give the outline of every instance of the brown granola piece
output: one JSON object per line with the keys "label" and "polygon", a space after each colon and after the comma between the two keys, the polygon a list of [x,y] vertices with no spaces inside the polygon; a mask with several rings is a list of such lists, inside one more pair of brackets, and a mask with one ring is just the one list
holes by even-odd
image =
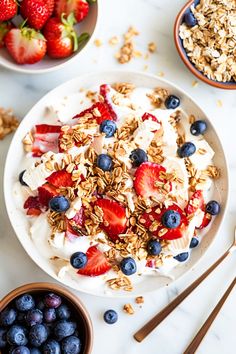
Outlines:
{"label": "brown granola piece", "polygon": [[4,139],[5,136],[16,130],[19,124],[19,123],[18,119],[14,116],[12,111],[11,109],[5,110],[5,109],[0,107],[0,140]]}
{"label": "brown granola piece", "polygon": [[144,297],[142,296],[137,297],[135,298],[135,302],[138,304],[143,304],[144,302]]}
{"label": "brown granola piece", "polygon": [[127,303],[129,304],[125,304],[123,308],[123,311],[130,315],[134,314],[134,310],[131,304]]}

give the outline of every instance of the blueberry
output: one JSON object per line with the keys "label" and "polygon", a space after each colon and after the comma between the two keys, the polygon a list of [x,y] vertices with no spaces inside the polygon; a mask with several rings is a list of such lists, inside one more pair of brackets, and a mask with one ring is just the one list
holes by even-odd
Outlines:
{"label": "blueberry", "polygon": [[167,109],[173,109],[177,108],[180,104],[180,100],[177,96],[173,95],[171,95],[167,97],[165,101],[165,105]]}
{"label": "blueberry", "polygon": [[33,309],[28,311],[25,317],[26,324],[29,326],[33,326],[37,324],[38,323],[42,323],[43,318],[43,314],[41,310],[37,309]]}
{"label": "blueberry", "polygon": [[205,121],[201,120],[198,120],[196,121],[190,126],[190,130],[191,134],[195,136],[200,136],[198,135],[204,134],[207,129],[207,125]]}
{"label": "blueberry", "polygon": [[56,310],[53,308],[46,308],[43,313],[45,322],[48,323],[54,322],[56,319]]}
{"label": "blueberry", "polygon": [[16,319],[17,315],[17,313],[14,309],[10,308],[5,308],[0,314],[0,324],[3,326],[9,326],[13,324]]}
{"label": "blueberry", "polygon": [[209,202],[208,202],[206,206],[206,212],[212,215],[217,215],[219,214],[221,209],[220,205],[217,201],[213,200]]}
{"label": "blueberry", "polygon": [[0,329],[0,349],[6,347],[7,343],[6,335],[7,331],[7,329],[1,328]]}
{"label": "blueberry", "polygon": [[59,354],[61,353],[60,346],[60,344],[55,340],[51,339],[47,341],[43,346],[43,354]]}
{"label": "blueberry", "polygon": [[30,354],[30,350],[25,346],[18,346],[20,347],[15,347],[17,348],[13,349],[12,354]]}
{"label": "blueberry", "polygon": [[31,348],[30,350],[30,354],[42,354],[42,352],[37,348]]}
{"label": "blueberry", "polygon": [[26,186],[28,186],[23,179],[23,176],[26,170],[23,170],[19,175],[19,183],[20,181],[21,185]]}
{"label": "blueberry", "polygon": [[149,255],[159,255],[162,249],[162,248],[160,244],[157,240],[153,239],[150,239],[147,244],[147,250]]}
{"label": "blueberry", "polygon": [[174,257],[177,261],[182,262],[186,261],[187,260],[189,255],[188,252],[184,252],[182,253],[181,253]]}
{"label": "blueberry", "polygon": [[105,137],[108,138],[114,136],[115,133],[117,129],[116,123],[113,121],[109,120],[105,120],[101,123],[100,127],[100,131],[101,133],[105,133],[106,134]]}
{"label": "blueberry", "polygon": [[108,310],[105,312],[103,318],[104,316],[104,321],[109,324],[115,324],[113,323],[117,322],[118,318],[118,314],[117,313],[115,310],[109,309],[111,310]]}
{"label": "blueberry", "polygon": [[24,312],[30,310],[35,307],[35,302],[32,296],[28,294],[25,294],[17,298],[15,302],[17,310]]}
{"label": "blueberry", "polygon": [[194,237],[191,239],[190,246],[191,249],[197,247],[199,243],[199,240],[196,238]]}
{"label": "blueberry", "polygon": [[50,308],[56,308],[60,306],[62,301],[60,296],[57,295],[53,293],[48,293],[50,294],[47,294],[44,298],[45,305]]}
{"label": "blueberry", "polygon": [[135,273],[137,269],[136,263],[134,259],[130,257],[126,257],[128,258],[123,258],[123,259],[120,263],[120,267],[122,272],[126,275],[129,276]]}
{"label": "blueberry", "polygon": [[39,303],[36,304],[36,308],[37,308],[42,311],[43,309],[44,311],[45,305],[43,301],[44,300],[41,300],[37,302]]}
{"label": "blueberry", "polygon": [[74,322],[63,320],[59,321],[58,321],[54,328],[54,332],[55,336],[58,340],[61,340],[66,337],[70,336],[74,334],[76,328],[76,324]]}
{"label": "blueberry", "polygon": [[66,320],[70,318],[71,314],[71,310],[70,309],[66,304],[63,304],[57,308],[56,311],[57,317],[62,320]]}
{"label": "blueberry", "polygon": [[178,148],[177,153],[180,158],[190,157],[192,155],[196,152],[196,146],[191,142],[187,142],[182,145],[182,146]]}
{"label": "blueberry", "polygon": [[111,171],[113,164],[112,159],[109,155],[105,154],[100,154],[99,156],[98,154],[97,161],[97,166],[104,171]]}
{"label": "blueberry", "polygon": [[180,216],[179,212],[178,212],[174,210],[167,210],[162,216],[162,224],[167,228],[172,229],[177,228],[180,224],[181,220],[181,216]]}
{"label": "blueberry", "polygon": [[57,212],[64,212],[68,210],[70,206],[69,200],[66,197],[62,196],[54,196],[49,202],[49,208],[54,211]]}
{"label": "blueberry", "polygon": [[73,254],[72,255],[70,259],[70,264],[76,269],[80,269],[84,267],[87,263],[87,257],[85,253],[81,252],[76,252]]}
{"label": "blueberry", "polygon": [[81,342],[79,338],[75,336],[70,336],[64,339],[63,340],[61,344],[62,352],[64,354],[79,354],[81,350]]}
{"label": "blueberry", "polygon": [[28,341],[27,338],[27,331],[25,327],[18,325],[14,325],[8,330],[7,335],[7,340],[10,345],[22,346],[26,345]]}
{"label": "blueberry", "polygon": [[25,318],[26,314],[23,312],[18,312],[17,315],[16,322],[20,324],[25,324]]}
{"label": "blueberry", "polygon": [[130,155],[129,158],[131,159],[133,167],[139,167],[143,162],[147,162],[148,161],[148,157],[145,151],[141,149],[137,148],[138,149],[133,150]]}
{"label": "blueberry", "polygon": [[29,334],[29,340],[31,345],[35,347],[40,347],[47,339],[48,335],[48,331],[45,325],[41,324],[37,324],[31,328]]}
{"label": "blueberry", "polygon": [[185,13],[184,17],[184,21],[188,27],[195,27],[193,26],[197,25],[197,20],[191,10],[189,10]]}

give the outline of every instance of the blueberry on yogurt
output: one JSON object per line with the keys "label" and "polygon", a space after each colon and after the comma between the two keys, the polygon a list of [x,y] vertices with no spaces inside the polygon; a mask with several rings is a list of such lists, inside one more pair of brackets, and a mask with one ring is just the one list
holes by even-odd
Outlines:
{"label": "blueberry on yogurt", "polygon": [[196,146],[191,142],[187,142],[185,143],[181,146],[178,148],[177,153],[180,158],[184,158],[192,156],[196,151]]}

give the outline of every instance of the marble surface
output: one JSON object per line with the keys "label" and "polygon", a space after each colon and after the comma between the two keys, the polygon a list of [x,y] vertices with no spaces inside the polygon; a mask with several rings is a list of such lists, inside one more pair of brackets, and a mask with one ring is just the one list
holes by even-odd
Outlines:
{"label": "marble surface", "polygon": [[[0,67],[0,106],[13,107],[17,115],[22,118],[34,104],[47,92],[59,84],[84,72],[116,68],[127,70],[132,69],[150,72],[155,74],[164,73],[164,77],[176,83],[196,99],[212,119],[222,140],[229,163],[231,180],[235,182],[236,174],[235,135],[236,125],[236,91],[228,92],[211,87],[199,82],[197,86],[193,87],[194,78],[187,70],[178,57],[174,46],[172,32],[175,17],[185,0],[100,0],[101,17],[97,35],[103,44],[100,48],[93,45],[72,65],[61,71],[40,76],[28,76],[8,71]],[[180,280],[165,289],[145,295],[145,302],[142,308],[136,307],[133,298],[121,299],[100,298],[78,293],[89,311],[94,325],[95,334],[93,354],[142,354],[146,352],[150,354],[181,354],[215,305],[235,275],[235,255],[225,261],[223,265],[212,275],[142,343],[137,343],[132,336],[134,332],[185,288],[225,250],[232,240],[236,213],[236,185],[232,182],[228,211],[220,232],[214,244],[196,268]],[[1,182],[0,193],[0,298],[18,285],[34,281],[53,281],[40,270],[26,254],[14,235],[5,210],[3,193]],[[236,308],[236,289],[232,293],[198,350],[197,354],[234,354],[236,346],[235,328]],[[137,58],[125,65],[118,64],[114,56],[118,48],[107,45],[109,38],[114,35],[122,36],[130,24],[134,26],[141,32],[136,41],[138,50],[145,54],[147,50],[147,43],[154,41],[157,45],[157,53],[150,55],[149,59]],[[115,308],[119,313],[119,321],[113,326],[106,325],[102,319],[103,312],[109,308]],[[11,136],[0,142],[0,178],[2,179],[5,159]],[[135,314],[130,316],[121,312],[123,305],[129,302],[135,306]]]}

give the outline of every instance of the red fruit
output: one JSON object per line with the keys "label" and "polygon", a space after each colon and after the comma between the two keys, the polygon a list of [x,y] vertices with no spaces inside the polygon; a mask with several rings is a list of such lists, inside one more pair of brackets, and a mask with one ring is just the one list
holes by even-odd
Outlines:
{"label": "red fruit", "polygon": [[55,1],[53,0],[44,0],[44,2],[46,5],[49,11],[49,17],[51,17],[54,10]]}
{"label": "red fruit", "polygon": [[10,30],[11,28],[12,30],[13,26],[10,22],[4,22],[0,23],[0,48],[4,47],[5,44],[4,39],[6,35]]}
{"label": "red fruit", "polygon": [[41,214],[41,210],[36,208],[29,208],[27,211],[27,215],[32,216],[37,216]]}
{"label": "red fruit", "polygon": [[62,14],[61,20],[56,17],[50,18],[43,29],[43,33],[47,41],[47,53],[50,57],[55,58],[62,58],[70,56],[74,52],[78,49],[78,39],[76,33],[73,28],[75,21],[73,13],[68,16],[67,21]]}
{"label": "red fruit", "polygon": [[149,113],[147,113],[147,112],[143,114],[142,119],[143,121],[151,119],[153,121],[159,123],[158,119],[153,115]]}
{"label": "red fruit", "polygon": [[30,28],[25,27],[21,29],[14,28],[9,31],[6,35],[4,40],[8,51],[10,54],[18,64],[33,64],[41,60],[45,56],[46,50],[46,43],[45,39],[42,34]]}
{"label": "red fruit", "polygon": [[72,219],[66,219],[67,225],[67,231],[72,234],[77,236],[81,236],[82,232],[82,227],[84,226],[85,222],[85,215],[83,207],[81,207],[81,208]]}
{"label": "red fruit", "polygon": [[[94,104],[89,108],[83,111],[74,117],[73,118],[73,119],[82,117],[88,113],[93,115],[94,116],[90,119],[96,119],[97,123],[100,124],[105,120],[113,120],[113,119],[112,115],[111,115],[107,105],[104,103],[98,102]],[[98,115],[98,111],[100,115],[99,117]]]}
{"label": "red fruit", "polygon": [[20,12],[23,18],[28,20],[27,21],[27,25],[28,25],[33,28],[38,30],[42,28],[45,24],[48,19],[49,19],[50,15],[49,9],[47,5],[44,0],[22,0],[20,8]]}
{"label": "red fruit", "polygon": [[202,229],[206,227],[207,227],[210,222],[212,218],[212,215],[208,213],[205,213],[203,218],[202,223],[199,227],[196,228],[198,229]]}
{"label": "red fruit", "polygon": [[59,19],[63,13],[67,16],[71,15],[69,14],[73,12],[77,23],[80,22],[88,15],[89,9],[89,5],[87,1],[85,0],[55,0],[55,14]]}
{"label": "red fruit", "polygon": [[193,214],[199,209],[203,210],[204,212],[205,206],[203,194],[204,193],[200,190],[198,190],[194,192],[187,205],[185,209],[186,214],[189,215]]}
{"label": "red fruit", "polygon": [[[135,173],[134,186],[137,195],[144,197],[144,198],[155,197],[159,199],[164,196],[163,192],[167,191],[171,191],[172,187],[171,182],[168,182],[162,175],[161,177],[161,172],[165,173],[166,169],[162,166],[158,164],[149,162],[143,162],[137,169]],[[158,186],[157,184],[158,181]]]}
{"label": "red fruit", "polygon": [[118,235],[125,232],[126,230],[126,222],[127,222],[125,210],[118,202],[106,199],[99,199],[94,203],[102,209],[103,213],[103,223],[100,225],[103,230],[108,234],[112,241],[117,241],[115,240],[119,239]]}
{"label": "red fruit", "polygon": [[177,206],[179,205],[173,204],[167,208],[163,208],[161,211],[159,207],[153,207],[151,212],[150,213],[146,213],[146,212],[141,215],[140,219],[145,220],[145,223],[142,222],[142,225],[147,229],[149,229],[153,222],[154,221],[158,221],[160,224],[155,231],[151,231],[152,235],[157,236],[158,236],[159,231],[165,227],[162,223],[162,215],[168,210],[174,210],[179,212],[181,219],[180,225],[176,228],[172,229],[166,229],[168,230],[165,234],[160,237],[161,239],[172,240],[180,238],[184,235],[188,222],[187,218],[184,213],[182,209]]}
{"label": "red fruit", "polygon": [[27,211],[27,215],[33,216],[37,216],[41,214],[41,205],[39,201],[39,198],[37,197],[30,196],[25,202],[23,207],[25,208],[23,209],[28,209]]}
{"label": "red fruit", "polygon": [[117,115],[115,111],[114,111],[112,106],[111,101],[108,96],[108,94],[110,91],[110,86],[106,84],[104,84],[100,86],[100,95],[103,96],[104,100],[107,105],[111,116],[112,116],[112,120],[116,121],[117,119]]}
{"label": "red fruit", "polygon": [[48,207],[49,202],[54,196],[58,195],[58,194],[55,187],[47,183],[38,188],[38,197],[40,204],[46,207]]}
{"label": "red fruit", "polygon": [[50,176],[45,179],[52,185],[58,188],[63,187],[71,187],[73,184],[72,178],[71,174],[64,170],[60,170],[60,171],[53,172]]}
{"label": "red fruit", "polygon": [[0,0],[0,21],[4,21],[8,20],[12,18],[16,15],[17,11],[17,6],[18,8],[17,2],[14,0]]}
{"label": "red fruit", "polygon": [[98,250],[96,246],[93,246],[88,249],[86,253],[88,261],[87,262],[86,266],[78,271],[78,274],[89,276],[96,276],[104,274],[111,269],[111,266],[104,254],[100,251]]}
{"label": "red fruit", "polygon": [[46,152],[51,151],[57,153],[58,151],[58,139],[61,131],[61,127],[53,125],[42,124],[40,125],[36,125],[35,128],[35,133],[33,134],[34,140],[32,151],[34,157],[39,157]]}

